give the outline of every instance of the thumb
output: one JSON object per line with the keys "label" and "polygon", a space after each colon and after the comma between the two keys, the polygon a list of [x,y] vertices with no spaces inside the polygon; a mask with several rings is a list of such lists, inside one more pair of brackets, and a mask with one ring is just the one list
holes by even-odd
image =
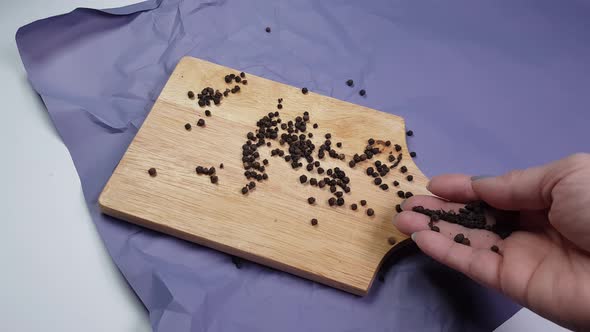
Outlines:
{"label": "thumb", "polygon": [[477,196],[495,208],[507,210],[536,210],[545,209],[550,207],[553,199],[552,194],[554,186],[565,177],[576,169],[580,158],[587,158],[587,156],[578,154],[542,166],[519,170],[512,171],[501,176],[493,177],[473,178],[472,187]]}

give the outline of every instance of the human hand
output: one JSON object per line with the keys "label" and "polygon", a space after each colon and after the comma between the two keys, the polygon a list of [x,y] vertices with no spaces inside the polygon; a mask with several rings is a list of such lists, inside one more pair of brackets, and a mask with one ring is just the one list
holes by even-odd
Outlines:
{"label": "human hand", "polygon": [[[577,154],[543,166],[511,172],[499,177],[489,177],[472,180],[468,175],[446,175],[434,177],[427,188],[442,199],[430,196],[412,196],[401,205],[404,211],[395,216],[394,223],[400,231],[410,235],[423,252],[438,261],[465,274],[477,282],[496,289],[539,314],[564,326],[576,330],[590,331],[590,154]],[[518,211],[520,229],[503,240],[494,233],[479,229],[467,229],[462,226],[441,221],[437,223],[440,233],[429,230],[429,217],[412,211],[412,207],[420,205],[430,209],[458,210],[465,202],[483,200],[496,209]],[[455,243],[452,238],[458,233],[462,233],[471,240],[471,246]],[[499,254],[489,250],[493,244],[499,247]]]}

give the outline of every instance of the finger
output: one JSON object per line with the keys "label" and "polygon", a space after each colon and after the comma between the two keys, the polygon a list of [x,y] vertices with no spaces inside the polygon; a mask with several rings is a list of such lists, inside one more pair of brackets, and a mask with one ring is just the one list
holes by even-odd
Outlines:
{"label": "finger", "polygon": [[489,287],[499,288],[499,276],[500,266],[502,262],[502,256],[485,249],[475,249],[455,242],[438,233],[429,231],[421,231],[412,235],[413,239],[423,252],[439,262],[467,275],[476,281],[481,283]]}
{"label": "finger", "polygon": [[553,185],[548,186],[550,180],[551,168],[550,164],[545,166],[535,167],[523,170],[515,170],[501,176],[478,179],[472,182],[473,189],[477,194],[482,199],[492,206],[500,209],[515,210],[527,209],[532,210],[544,209],[550,207],[551,201],[551,190]]}
{"label": "finger", "polygon": [[[498,245],[501,237],[489,231],[477,229],[469,229],[459,225],[446,222],[447,221],[438,221],[433,224],[438,227],[439,233],[452,240],[457,234],[462,234],[469,239],[471,243],[470,245],[475,248],[489,249],[494,245]],[[394,226],[396,226],[400,232],[407,234],[411,234],[422,231],[431,229],[429,225],[430,219],[428,216],[411,211],[403,211],[395,216],[394,221]]]}
{"label": "finger", "polygon": [[452,201],[465,203],[471,201],[480,200],[472,188],[471,177],[467,175],[457,174],[446,175],[436,176],[431,179],[428,185],[427,189],[435,195]]}

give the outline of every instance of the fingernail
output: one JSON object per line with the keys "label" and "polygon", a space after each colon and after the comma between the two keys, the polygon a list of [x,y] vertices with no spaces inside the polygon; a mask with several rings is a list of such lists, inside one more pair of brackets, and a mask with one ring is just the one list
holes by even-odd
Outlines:
{"label": "fingernail", "polygon": [[396,216],[395,214],[392,220],[392,224],[395,226],[396,226],[397,218],[397,216],[400,214],[396,214]]}
{"label": "fingernail", "polygon": [[411,238],[415,243],[416,239],[417,233],[415,232],[411,234]]}
{"label": "fingernail", "polygon": [[473,176],[471,177],[471,181],[474,181],[487,178],[494,177],[491,175],[480,175],[476,176]]}

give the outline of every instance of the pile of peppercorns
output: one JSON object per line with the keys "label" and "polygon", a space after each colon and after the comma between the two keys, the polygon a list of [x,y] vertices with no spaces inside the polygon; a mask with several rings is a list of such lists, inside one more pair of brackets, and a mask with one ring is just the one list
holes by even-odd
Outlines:
{"label": "pile of peppercorns", "polygon": [[[489,224],[486,218],[485,211],[489,206],[483,201],[468,202],[463,208],[460,208],[458,213],[454,211],[436,210],[427,209],[422,206],[416,206],[411,209],[415,212],[420,213],[430,217],[429,226],[432,231],[440,232],[440,228],[434,224],[442,220],[450,223],[457,224],[470,229],[484,229],[492,232],[498,235],[501,239],[505,239],[516,229],[517,225],[511,222],[499,222],[497,221],[493,224]],[[455,235],[454,241],[466,245],[470,245],[470,240],[461,233]],[[495,252],[498,252],[498,246],[492,246],[490,249]]]}

